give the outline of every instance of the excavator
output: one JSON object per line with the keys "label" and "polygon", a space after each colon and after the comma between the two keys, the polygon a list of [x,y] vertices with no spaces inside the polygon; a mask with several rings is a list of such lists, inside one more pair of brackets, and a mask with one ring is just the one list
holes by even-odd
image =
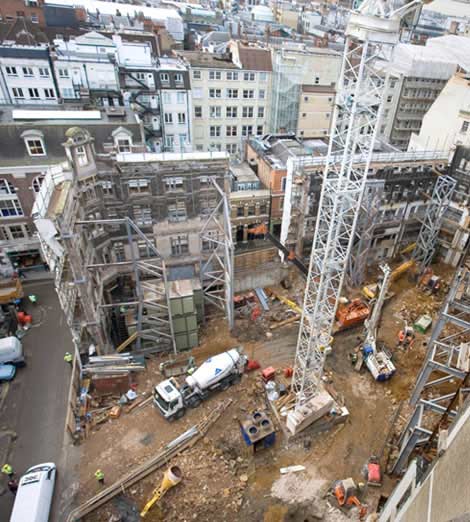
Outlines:
{"label": "excavator", "polygon": [[[404,274],[415,267],[416,264],[414,260],[408,260],[401,264],[391,272],[390,277],[390,283],[391,283],[399,278]],[[376,299],[377,296],[380,289],[378,282],[373,284],[367,285],[362,288],[362,293],[367,299],[372,300]]]}
{"label": "excavator", "polygon": [[337,500],[340,507],[344,507],[357,506],[359,510],[359,515],[361,520],[366,516],[367,512],[367,507],[363,505],[360,501],[357,496],[357,486],[352,478],[336,481],[333,487],[333,493]]}

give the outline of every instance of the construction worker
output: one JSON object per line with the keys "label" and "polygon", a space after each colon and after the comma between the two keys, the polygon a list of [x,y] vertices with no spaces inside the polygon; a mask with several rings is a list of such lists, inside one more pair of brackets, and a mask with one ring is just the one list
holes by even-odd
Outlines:
{"label": "construction worker", "polygon": [[95,473],[95,477],[100,484],[103,485],[104,485],[104,474],[102,470],[98,469]]}
{"label": "construction worker", "polygon": [[33,294],[29,294],[31,295],[28,295],[28,298],[30,302],[34,305],[38,304],[37,303],[37,296]]}
{"label": "construction worker", "polygon": [[16,495],[18,488],[18,481],[13,478],[8,481],[8,488],[10,492],[14,495]]}
{"label": "construction worker", "polygon": [[8,475],[8,477],[12,478],[14,474],[13,469],[11,465],[7,463],[6,463],[2,466],[1,471],[2,473]]}
{"label": "construction worker", "polygon": [[66,352],[64,356],[64,361],[69,364],[72,365],[73,361],[73,357],[71,353],[67,352]]}

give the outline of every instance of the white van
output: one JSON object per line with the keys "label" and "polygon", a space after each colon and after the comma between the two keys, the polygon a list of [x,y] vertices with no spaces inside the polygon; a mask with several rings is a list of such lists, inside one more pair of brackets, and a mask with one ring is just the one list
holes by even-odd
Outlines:
{"label": "white van", "polygon": [[48,522],[53,494],[56,475],[56,465],[53,463],[43,463],[31,468],[21,477],[16,495],[12,513],[10,518],[10,522]]}
{"label": "white van", "polygon": [[25,364],[23,349],[21,342],[14,336],[8,336],[10,337],[0,338],[0,364],[13,364],[17,366],[21,366]]}

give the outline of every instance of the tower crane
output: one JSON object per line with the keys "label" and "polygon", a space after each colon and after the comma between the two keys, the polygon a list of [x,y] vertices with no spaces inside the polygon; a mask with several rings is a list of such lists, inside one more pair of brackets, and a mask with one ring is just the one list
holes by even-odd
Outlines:
{"label": "tower crane", "polygon": [[324,173],[316,225],[305,290],[303,310],[297,344],[292,386],[296,397],[295,406],[287,415],[287,428],[294,434],[303,429],[323,415],[333,404],[331,397],[322,386],[322,377],[327,348],[330,342],[332,329],[354,236],[360,206],[370,165],[387,78],[380,75],[373,67],[377,60],[389,61],[394,47],[399,41],[400,24],[402,17],[418,6],[421,1],[415,0],[395,10],[393,1],[379,0],[365,0],[357,10],[352,11],[347,25],[345,46],[335,102],[332,130]]}

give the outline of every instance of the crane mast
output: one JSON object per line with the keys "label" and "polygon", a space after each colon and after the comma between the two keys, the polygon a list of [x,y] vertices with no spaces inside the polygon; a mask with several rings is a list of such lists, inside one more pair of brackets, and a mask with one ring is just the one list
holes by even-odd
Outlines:
{"label": "crane mast", "polygon": [[377,332],[377,328],[380,318],[382,310],[391,281],[391,270],[388,264],[384,264],[380,266],[383,273],[383,278],[378,296],[375,302],[372,313],[369,318],[365,321],[365,325],[367,334],[365,343],[373,346],[375,350]]}
{"label": "crane mast", "polygon": [[287,427],[293,434],[301,430],[316,419],[315,410],[318,406],[314,399],[322,390],[322,377],[326,353],[325,349],[329,345],[336,312],[354,236],[360,206],[369,169],[387,78],[380,74],[373,68],[378,60],[389,61],[394,47],[398,43],[401,17],[419,4],[416,0],[394,11],[385,0],[365,0],[358,11],[352,11],[346,30],[346,39],[340,76],[338,84],[327,160],[325,168],[304,298],[304,303],[298,339],[292,385],[296,396],[295,408],[287,415]]}

